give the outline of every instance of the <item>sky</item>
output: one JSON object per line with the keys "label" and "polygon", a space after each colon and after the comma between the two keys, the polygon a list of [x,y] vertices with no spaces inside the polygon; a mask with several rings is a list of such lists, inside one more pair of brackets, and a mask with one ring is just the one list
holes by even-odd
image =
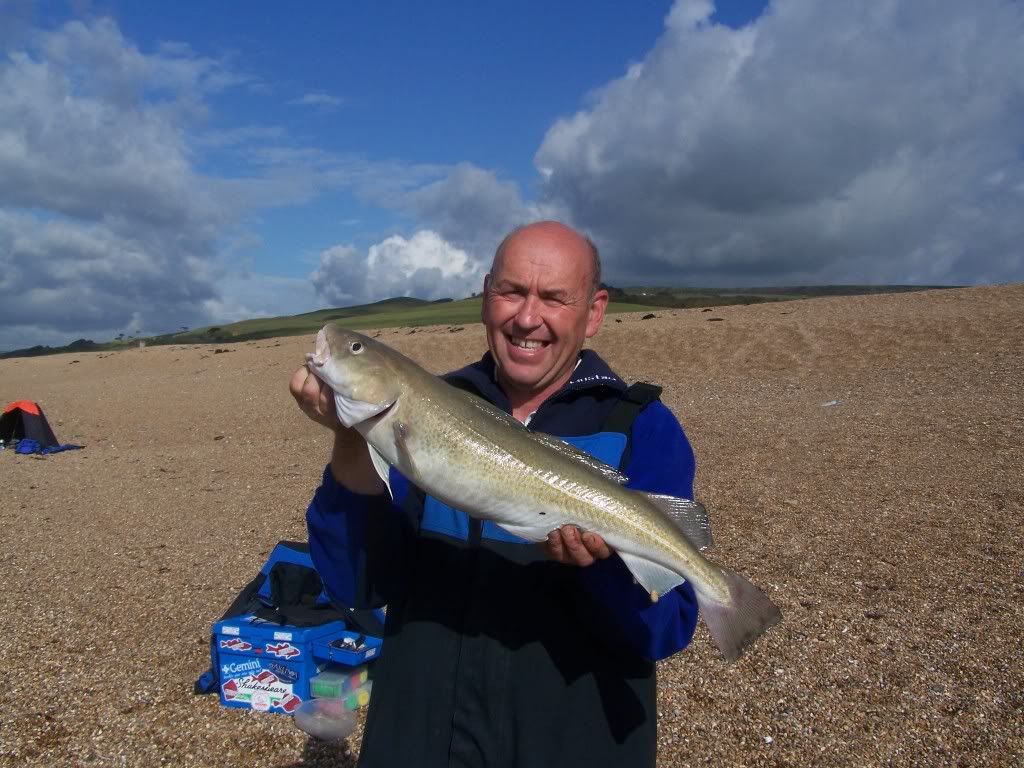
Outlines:
{"label": "sky", "polygon": [[615,285],[743,286],[846,283],[981,284],[1024,281],[1024,4],[1019,0],[866,0],[852,4],[813,0],[637,0],[633,2],[309,2],[296,7],[267,2],[166,3],[0,0],[0,349],[151,333],[408,295],[428,299],[464,297],[480,289],[496,245],[511,227],[537,219],[556,218],[586,231],[600,248],[606,282]]}

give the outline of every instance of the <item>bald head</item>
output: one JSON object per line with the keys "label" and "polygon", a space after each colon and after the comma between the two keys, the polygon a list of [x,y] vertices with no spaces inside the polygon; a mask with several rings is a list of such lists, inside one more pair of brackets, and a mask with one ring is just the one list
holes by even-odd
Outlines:
{"label": "bald head", "polygon": [[501,260],[509,246],[518,241],[543,241],[558,247],[569,258],[575,257],[579,262],[581,267],[587,270],[589,281],[589,295],[591,299],[600,288],[601,280],[601,267],[598,249],[591,239],[572,228],[559,222],[549,220],[522,225],[512,230],[502,241],[496,250],[490,270],[492,276],[499,269]]}

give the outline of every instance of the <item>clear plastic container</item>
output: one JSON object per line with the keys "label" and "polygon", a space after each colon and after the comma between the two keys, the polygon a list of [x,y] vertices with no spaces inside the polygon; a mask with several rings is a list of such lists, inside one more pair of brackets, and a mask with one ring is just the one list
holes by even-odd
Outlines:
{"label": "clear plastic container", "polygon": [[340,741],[352,734],[357,724],[356,711],[346,708],[342,699],[322,698],[320,699],[310,699],[302,703],[295,712],[294,719],[299,728],[311,736],[327,741]]}
{"label": "clear plastic container", "polygon": [[373,681],[368,681],[363,685],[338,697],[330,698],[313,698],[302,703],[294,713],[294,719],[299,728],[310,735],[328,741],[336,741],[346,738],[354,731],[357,721],[356,710],[368,704]]}

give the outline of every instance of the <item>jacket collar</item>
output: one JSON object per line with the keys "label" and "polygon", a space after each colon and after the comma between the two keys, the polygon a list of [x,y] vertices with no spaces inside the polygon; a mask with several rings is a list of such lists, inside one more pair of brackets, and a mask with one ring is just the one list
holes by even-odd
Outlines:
{"label": "jacket collar", "polygon": [[[547,399],[544,403],[552,402],[574,392],[599,388],[609,388],[620,393],[627,389],[625,382],[615,374],[603,359],[594,350],[584,349],[580,355],[580,360],[568,383]],[[511,412],[511,407],[506,395],[497,383],[496,376],[496,364],[489,350],[479,361],[446,375],[445,380],[454,385],[464,389],[474,390],[483,397],[507,412]]]}

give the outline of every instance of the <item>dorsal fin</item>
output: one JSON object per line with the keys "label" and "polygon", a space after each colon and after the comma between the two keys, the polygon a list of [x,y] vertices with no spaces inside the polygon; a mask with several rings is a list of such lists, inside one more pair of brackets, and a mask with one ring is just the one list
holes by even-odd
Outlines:
{"label": "dorsal fin", "polygon": [[615,483],[622,484],[627,483],[627,478],[616,469],[593,457],[589,454],[556,437],[542,433],[528,431],[525,426],[513,417],[482,398],[464,390],[459,390],[467,402],[473,405],[480,413],[488,415],[492,418],[510,428],[527,432],[530,437],[556,451],[563,456],[571,459]]}
{"label": "dorsal fin", "polygon": [[527,428],[512,416],[506,413],[481,397],[461,389],[455,388],[463,397],[465,401],[473,406],[480,412],[489,416],[499,422],[514,429],[523,430]]}
{"label": "dorsal fin", "polygon": [[646,498],[664,512],[682,532],[694,547],[702,551],[710,548],[713,544],[713,540],[708,513],[704,505],[697,501],[666,495],[645,493]]}
{"label": "dorsal fin", "polygon": [[537,432],[531,432],[530,437],[556,451],[563,456],[573,460],[613,482],[624,485],[629,479],[616,469],[557,437]]}

